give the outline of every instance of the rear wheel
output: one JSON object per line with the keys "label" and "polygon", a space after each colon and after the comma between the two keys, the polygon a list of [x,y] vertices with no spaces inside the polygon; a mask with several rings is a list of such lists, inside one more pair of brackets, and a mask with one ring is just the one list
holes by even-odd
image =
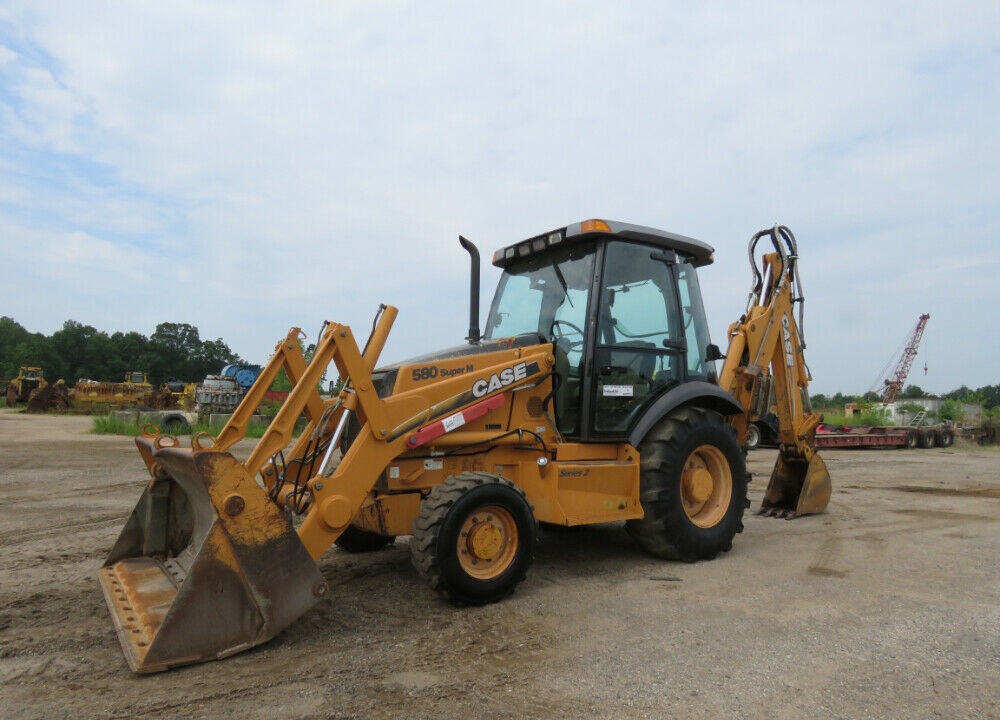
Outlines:
{"label": "rear wheel", "polygon": [[935,442],[934,437],[934,431],[931,429],[923,429],[918,431],[918,443],[921,449],[928,449],[934,447]]}
{"label": "rear wheel", "polygon": [[954,441],[954,437],[953,433],[950,429],[944,428],[935,434],[935,445],[939,447],[950,447]]}
{"label": "rear wheel", "polygon": [[420,515],[414,523],[414,533],[410,545],[413,564],[434,589],[450,599],[471,604],[483,604],[497,601],[509,595],[524,578],[532,562],[537,526],[532,509],[522,490],[504,478],[480,472],[467,472],[449,478],[442,484],[433,488],[421,504]]}
{"label": "rear wheel", "polygon": [[662,558],[692,561],[714,558],[718,553],[731,549],[733,537],[743,529],[742,517],[746,507],[746,477],[744,457],[732,427],[716,412],[695,408],[683,408],[661,420],[648,434],[639,446],[641,499],[645,518],[626,522],[627,531],[645,551]]}

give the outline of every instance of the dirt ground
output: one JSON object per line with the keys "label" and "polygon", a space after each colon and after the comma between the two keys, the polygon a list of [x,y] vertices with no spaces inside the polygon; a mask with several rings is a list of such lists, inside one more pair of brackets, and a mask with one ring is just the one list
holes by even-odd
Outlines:
{"label": "dirt ground", "polygon": [[665,563],[640,554],[619,525],[542,532],[535,564],[519,591],[503,603],[479,608],[456,608],[437,598],[411,568],[406,537],[376,554],[352,556],[332,548],[320,563],[332,589],[322,603],[265,646],[224,660],[144,677],[132,676],[118,646],[95,574],[144,485],[144,468],[129,438],[90,435],[88,418],[25,415],[3,409],[0,421],[0,714],[5,718],[530,718],[999,718],[1000,702],[1000,452],[964,446],[926,451],[826,451],[835,493],[826,514],[789,521],[755,516],[776,451],[758,450],[750,455],[752,508],[731,552],[710,563]]}

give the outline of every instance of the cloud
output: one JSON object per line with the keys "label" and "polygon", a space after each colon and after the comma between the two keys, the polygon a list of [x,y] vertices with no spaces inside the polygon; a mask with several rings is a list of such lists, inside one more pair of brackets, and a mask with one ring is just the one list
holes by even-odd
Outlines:
{"label": "cloud", "polygon": [[[806,6],[782,3],[688,7],[659,3],[632,5],[516,3],[493,6],[424,3],[212,4],[20,3],[0,11],[0,131],[11,140],[0,149],[0,243],[4,247],[75,248],[107,263],[115,286],[91,290],[104,301],[87,304],[85,288],[56,288],[43,308],[15,291],[52,280],[29,264],[22,278],[0,291],[4,312],[33,329],[51,333],[69,316],[106,329],[147,329],[167,320],[194,322],[206,337],[222,337],[242,355],[261,361],[292,323],[316,329],[325,318],[366,326],[381,300],[402,306],[385,357],[402,357],[454,342],[465,333],[468,260],[455,239],[463,232],[489,256],[494,248],[569,222],[602,215],[692,234],[716,245],[718,262],[702,276],[717,342],[742,309],[749,283],[744,243],[755,230],[780,222],[790,225],[802,242],[813,368],[821,391],[851,390],[881,365],[886,324],[908,327],[931,299],[940,305],[933,317],[963,317],[961,328],[943,321],[927,328],[947,345],[984,331],[990,319],[967,306],[995,303],[988,261],[956,270],[943,256],[982,257],[998,229],[996,90],[998,11],[994,3]],[[939,389],[996,382],[997,367],[949,361]],[[988,294],[970,302],[969,290]]]}

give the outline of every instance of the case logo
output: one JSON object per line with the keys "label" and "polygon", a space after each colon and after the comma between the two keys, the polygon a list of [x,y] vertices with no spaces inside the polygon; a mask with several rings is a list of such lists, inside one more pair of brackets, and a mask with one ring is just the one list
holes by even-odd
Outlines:
{"label": "case logo", "polygon": [[477,380],[473,385],[471,391],[474,397],[479,398],[502,389],[535,374],[539,371],[537,363],[530,363],[522,362],[492,375],[487,379]]}

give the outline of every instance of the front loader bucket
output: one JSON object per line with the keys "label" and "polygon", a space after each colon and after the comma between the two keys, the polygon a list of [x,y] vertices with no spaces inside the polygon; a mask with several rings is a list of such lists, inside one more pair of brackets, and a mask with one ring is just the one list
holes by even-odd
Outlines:
{"label": "front loader bucket", "polygon": [[154,474],[98,575],[126,660],[135,673],[161,672],[173,666],[222,658],[267,641],[312,607],[326,593],[327,584],[287,518],[230,453],[156,446],[154,439],[143,436],[135,441]]}
{"label": "front loader bucket", "polygon": [[760,513],[791,519],[800,515],[820,513],[827,507],[832,493],[831,479],[824,462],[818,453],[813,453],[809,460],[779,456],[776,462],[762,502]]}

